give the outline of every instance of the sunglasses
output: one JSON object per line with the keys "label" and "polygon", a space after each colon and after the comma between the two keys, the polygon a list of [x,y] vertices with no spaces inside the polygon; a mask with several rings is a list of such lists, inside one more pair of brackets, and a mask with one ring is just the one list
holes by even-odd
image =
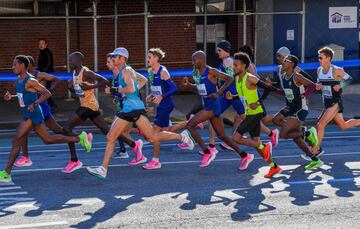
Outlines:
{"label": "sunglasses", "polygon": [[324,59],[324,57],[320,56],[317,58],[320,60]]}
{"label": "sunglasses", "polygon": [[217,49],[216,52],[219,53],[223,50],[220,49]]}
{"label": "sunglasses", "polygon": [[288,59],[284,59],[284,62],[293,63],[292,61]]}

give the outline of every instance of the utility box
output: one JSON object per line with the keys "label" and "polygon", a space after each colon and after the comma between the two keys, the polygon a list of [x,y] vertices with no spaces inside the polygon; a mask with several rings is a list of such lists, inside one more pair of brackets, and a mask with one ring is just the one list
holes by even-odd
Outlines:
{"label": "utility box", "polygon": [[334,53],[333,60],[344,60],[344,53],[345,47],[337,45],[332,43],[333,44],[326,45],[329,47],[332,49],[333,49]]}

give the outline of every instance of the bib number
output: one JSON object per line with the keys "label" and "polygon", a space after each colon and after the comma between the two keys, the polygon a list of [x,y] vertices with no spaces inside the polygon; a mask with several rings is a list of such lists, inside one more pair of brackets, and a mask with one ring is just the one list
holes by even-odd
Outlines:
{"label": "bib number", "polygon": [[284,89],[285,94],[285,98],[286,97],[288,101],[290,101],[294,100],[294,96],[293,91],[292,89]]}
{"label": "bib number", "polygon": [[207,94],[207,92],[205,84],[198,84],[197,87],[198,92],[200,96],[206,96]]}
{"label": "bib number", "polygon": [[323,92],[322,90],[323,97],[328,98],[332,98],[332,90],[331,86],[323,86]]}
{"label": "bib number", "polygon": [[23,97],[23,93],[17,93],[17,94],[19,105],[22,109],[23,107],[24,109],[25,105]]}
{"label": "bib number", "polygon": [[161,86],[151,86],[151,90],[153,95],[156,97],[161,96],[162,95],[162,91]]}

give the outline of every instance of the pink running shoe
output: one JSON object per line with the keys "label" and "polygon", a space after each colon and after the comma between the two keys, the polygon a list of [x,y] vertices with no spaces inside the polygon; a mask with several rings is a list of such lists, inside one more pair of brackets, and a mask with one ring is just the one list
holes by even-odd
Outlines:
{"label": "pink running shoe", "polygon": [[151,160],[150,162],[143,166],[143,169],[148,170],[158,169],[161,168],[161,163],[159,161]]}
{"label": "pink running shoe", "polygon": [[[216,147],[210,147],[209,145],[208,149],[210,150],[210,153],[214,153],[215,155],[219,152]],[[204,152],[201,150],[197,153],[202,156],[204,155]]]}
{"label": "pink running shoe", "polygon": [[243,171],[247,169],[249,164],[254,160],[254,155],[252,154],[247,154],[247,156],[243,158],[240,159],[241,163],[240,168],[239,166],[239,170]]}
{"label": "pink running shoe", "polygon": [[137,165],[143,163],[144,163],[148,160],[147,159],[143,154],[142,156],[138,161],[136,156],[129,162],[127,163],[130,165]]}
{"label": "pink running shoe", "polygon": [[71,173],[76,170],[80,169],[83,165],[83,164],[79,159],[77,162],[71,161],[69,161],[66,167],[64,168],[66,169],[60,170],[64,173]]}
{"label": "pink running shoe", "polygon": [[215,154],[210,152],[210,154],[203,154],[203,158],[201,162],[200,167],[207,167],[216,157],[216,155]]}
{"label": "pink running shoe", "polygon": [[21,156],[20,159],[19,159],[13,164],[17,167],[28,167],[32,165],[32,161],[31,161],[30,157]]}
{"label": "pink running shoe", "polygon": [[132,149],[135,154],[135,158],[138,160],[142,158],[143,154],[142,152],[143,142],[140,138],[139,140],[136,140],[135,143],[135,147],[133,148]]}
{"label": "pink running shoe", "polygon": [[272,137],[271,135],[270,140],[271,142],[273,147],[276,147],[278,145],[279,139],[279,130],[277,129],[271,131],[272,133]]}

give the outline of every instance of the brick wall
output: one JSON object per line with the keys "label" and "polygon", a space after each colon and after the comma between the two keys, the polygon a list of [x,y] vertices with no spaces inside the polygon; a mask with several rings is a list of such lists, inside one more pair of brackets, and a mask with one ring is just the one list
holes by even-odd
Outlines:
{"label": "brick wall", "polygon": [[[54,52],[54,66],[66,65],[66,45],[65,20],[58,20],[48,19],[46,20],[0,20],[0,38],[2,46],[0,56],[0,68],[11,67],[13,56],[20,54],[32,55],[37,58],[38,54],[37,39],[44,36],[48,41],[48,47]],[[176,62],[171,64],[166,64],[168,68],[187,68],[191,66],[191,55],[196,49],[196,17],[150,17],[149,22],[149,47],[160,47],[167,53],[164,62]],[[118,46],[126,46],[130,53],[129,62],[136,68],[144,68],[144,16],[133,16],[131,17],[119,17],[118,24]],[[81,51],[86,55],[85,63],[88,67],[93,68],[94,57],[93,30],[93,19],[70,19],[70,51]],[[100,18],[98,22],[98,70],[105,70],[105,55],[114,49],[114,19]],[[168,13],[193,13],[195,9],[195,0],[190,0],[150,0],[149,5],[149,12],[153,14]],[[131,13],[143,13],[144,5],[142,0],[121,0],[118,9],[118,14]],[[242,21],[237,17],[231,17],[231,22],[229,23],[230,39],[232,43],[242,43]],[[103,0],[98,5],[98,15],[109,15],[114,14],[113,1]],[[84,16],[93,14],[85,11],[92,4],[87,1],[78,1],[78,15]],[[56,96],[66,96],[65,82],[56,89]],[[14,87],[12,83],[0,83],[1,90]],[[66,68],[56,68],[56,71],[66,71]],[[252,42],[252,35],[248,34],[248,39]],[[9,72],[10,70],[0,70],[0,72]],[[251,19],[248,25],[252,26]]]}

